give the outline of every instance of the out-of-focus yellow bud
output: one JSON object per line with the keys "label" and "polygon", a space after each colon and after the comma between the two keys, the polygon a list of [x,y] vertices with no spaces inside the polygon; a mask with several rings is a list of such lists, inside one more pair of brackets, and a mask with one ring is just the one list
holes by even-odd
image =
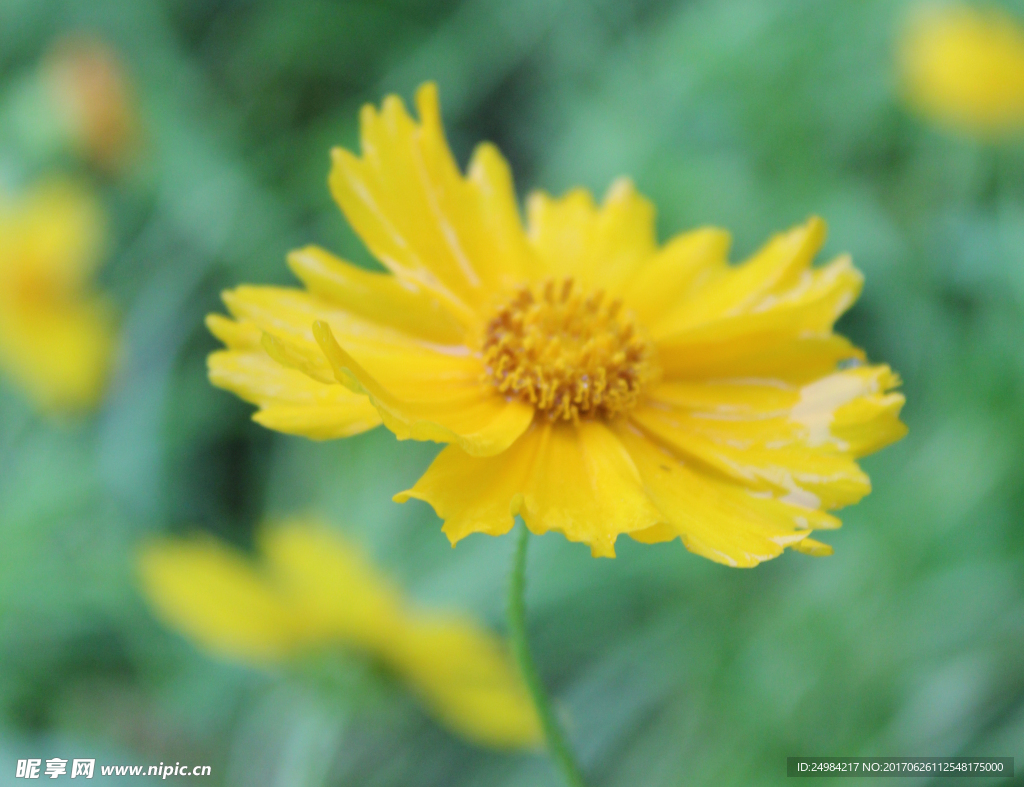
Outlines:
{"label": "out-of-focus yellow bud", "polygon": [[16,199],[0,198],[0,373],[18,383],[41,408],[49,410],[77,410],[97,404],[108,377],[116,342],[110,308],[106,300],[91,289],[91,275],[99,260],[105,234],[105,222],[101,207],[91,192],[74,182],[55,180],[40,185]]}
{"label": "out-of-focus yellow bud", "polygon": [[977,135],[990,136],[1024,129],[1024,26],[1004,13],[993,9],[979,10],[963,6],[921,7],[910,19],[900,43],[901,84],[906,98],[918,111],[936,121]]}
{"label": "out-of-focus yellow bud", "polygon": [[47,56],[43,68],[43,78],[59,116],[65,125],[68,136],[84,156],[108,171],[117,171],[129,162],[138,151],[140,136],[137,109],[128,79],[122,64],[113,49],[98,39],[80,35],[58,41]]}

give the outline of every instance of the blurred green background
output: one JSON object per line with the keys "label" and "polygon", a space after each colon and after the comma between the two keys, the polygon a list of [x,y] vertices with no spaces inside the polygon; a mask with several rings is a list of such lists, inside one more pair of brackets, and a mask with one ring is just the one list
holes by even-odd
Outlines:
{"label": "blurred green background", "polygon": [[[865,462],[876,489],[827,539],[837,553],[822,560],[791,553],[753,570],[731,570],[691,555],[678,543],[649,547],[622,540],[617,560],[598,560],[556,535],[533,540],[527,599],[536,658],[594,785],[771,785],[785,783],[786,755],[1009,755],[1024,763],[1024,137],[985,144],[932,127],[900,105],[892,52],[908,7],[890,0],[638,0],[390,0],[1,0],[0,5],[0,107],[9,107],[53,40],[72,31],[89,31],[116,49],[131,77],[145,143],[136,164],[116,178],[49,153],[2,110],[0,176],[14,186],[58,170],[93,179],[111,215],[113,241],[99,279],[122,315],[123,347],[112,389],[97,414],[59,422],[38,416],[15,389],[0,382],[0,784],[12,783],[18,757],[95,757],[106,763],[188,762],[212,765],[208,784],[254,787],[321,785],[557,785],[559,777],[540,756],[495,754],[455,740],[399,691],[354,706],[344,686],[248,669],[209,658],[155,622],[134,584],[132,550],[149,535],[203,529],[245,546],[266,515],[319,511],[350,533],[425,606],[466,608],[501,632],[512,540],[474,536],[452,551],[427,505],[390,503],[391,494],[412,484],[438,449],[430,444],[398,444],[386,430],[323,445],[266,431],[249,420],[253,408],[205,381],[205,357],[216,345],[201,323],[223,288],[242,282],[288,283],[284,253],[311,241],[369,263],[326,191],[329,147],[357,145],[357,107],[434,78],[439,84],[452,148],[463,163],[477,140],[496,141],[512,162],[520,192],[585,185],[601,193],[614,176],[627,173],[658,204],[662,237],[708,222],[731,229],[739,259],[771,234],[817,212],[831,224],[828,252],[850,251],[867,278],[864,296],[839,328],[904,376],[910,437]],[[1024,21],[1024,2],[1003,5]]]}

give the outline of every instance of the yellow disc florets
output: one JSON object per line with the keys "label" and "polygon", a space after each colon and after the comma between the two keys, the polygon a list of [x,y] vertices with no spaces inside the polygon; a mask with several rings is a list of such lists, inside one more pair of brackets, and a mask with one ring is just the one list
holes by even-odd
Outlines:
{"label": "yellow disc florets", "polygon": [[559,282],[549,280],[538,286],[523,286],[497,313],[487,326],[482,349],[488,379],[504,394],[524,399],[551,420],[577,420],[587,417],[610,417],[634,407],[643,386],[654,374],[654,362],[651,345],[643,339],[631,317],[622,313],[620,300],[606,300],[603,292],[581,293],[571,277]]}

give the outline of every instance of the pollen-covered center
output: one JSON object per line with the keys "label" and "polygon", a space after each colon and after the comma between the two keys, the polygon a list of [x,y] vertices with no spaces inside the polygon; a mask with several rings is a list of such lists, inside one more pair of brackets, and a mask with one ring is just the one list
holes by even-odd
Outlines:
{"label": "pollen-covered center", "polygon": [[653,350],[639,333],[633,320],[622,312],[620,300],[607,300],[602,291],[583,293],[571,277],[558,282],[550,280],[535,286],[523,286],[497,313],[486,327],[483,350],[487,378],[504,394],[522,399],[552,420],[578,420],[585,417],[610,417],[633,408],[644,385],[654,374]]}

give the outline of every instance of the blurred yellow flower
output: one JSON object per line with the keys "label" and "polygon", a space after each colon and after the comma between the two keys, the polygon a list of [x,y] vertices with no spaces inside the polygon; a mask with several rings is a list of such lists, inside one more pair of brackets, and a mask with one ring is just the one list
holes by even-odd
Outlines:
{"label": "blurred yellow flower", "polygon": [[979,10],[965,6],[939,6],[922,8],[913,16],[901,42],[901,75],[904,91],[909,101],[923,113],[939,121],[977,133],[991,133],[1024,128],[1024,27],[1005,13],[992,9]]}
{"label": "blurred yellow flower", "polygon": [[40,185],[20,199],[0,199],[0,369],[20,384],[42,408],[67,411],[96,404],[106,382],[114,348],[113,325],[107,301],[92,292],[88,282],[98,262],[104,238],[104,217],[95,198],[81,187],[68,181],[53,181]]}
{"label": "blurred yellow flower", "polygon": [[840,525],[827,511],[855,502],[870,490],[856,459],[903,436],[897,376],[888,367],[863,365],[863,352],[832,332],[833,323],[859,295],[862,279],[846,256],[814,270],[810,264],[825,240],[825,224],[816,218],[774,238],[742,266],[728,265],[729,234],[716,228],[695,229],[658,246],[653,206],[624,179],[613,184],[599,207],[582,188],[557,198],[538,192],[528,196],[526,226],[521,222],[509,167],[493,145],[479,145],[463,177],[446,144],[435,85],[426,84],[417,92],[418,124],[395,95],[361,112],[362,156],[334,149],[330,187],[346,217],[388,273],[364,271],[313,246],[291,253],[288,262],[306,289],[242,286],[223,294],[233,320],[212,314],[208,326],[228,347],[209,358],[211,381],[261,406],[256,419],[273,429],[320,439],[354,434],[382,422],[400,438],[449,443],[418,483],[395,499],[420,498],[435,507],[453,544],[470,533],[506,534],[519,514],[534,533],[556,530],[591,547],[593,555],[613,556],[616,537],[624,532],[645,543],[679,538],[692,551],[728,565],[751,566],[781,553],[786,546],[821,555],[829,548],[807,537],[811,530]]}
{"label": "blurred yellow flower", "polygon": [[139,562],[143,590],[161,618],[205,649],[231,659],[263,665],[279,663],[318,648],[337,644],[375,657],[407,681],[440,721],[465,738],[496,748],[532,747],[540,742],[540,726],[526,691],[500,640],[461,615],[426,613],[409,609],[398,592],[343,538],[316,522],[293,520],[264,530],[258,540],[264,563],[258,566],[237,551],[209,537],[156,541],[142,551]]}
{"label": "blurred yellow flower", "polygon": [[123,67],[115,51],[101,40],[83,34],[60,40],[49,53],[44,66],[44,77],[53,101],[71,139],[87,157],[108,170],[117,170],[129,161],[138,149],[139,133],[136,105]]}

